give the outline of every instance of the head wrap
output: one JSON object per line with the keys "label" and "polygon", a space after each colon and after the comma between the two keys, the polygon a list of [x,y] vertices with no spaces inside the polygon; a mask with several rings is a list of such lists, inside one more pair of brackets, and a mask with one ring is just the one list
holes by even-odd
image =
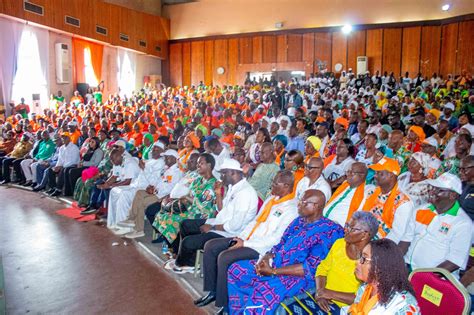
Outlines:
{"label": "head wrap", "polygon": [[212,130],[211,135],[213,135],[218,138],[221,138],[223,134],[223,131],[221,129],[217,128],[216,128]]}
{"label": "head wrap", "polygon": [[319,150],[321,146],[322,142],[321,141],[318,137],[314,136],[311,136],[307,138],[307,141],[310,142],[315,150]]}
{"label": "head wrap", "polygon": [[391,133],[393,130],[391,126],[387,124],[383,124],[385,125],[382,125],[382,129],[384,129],[387,133]]}
{"label": "head wrap", "polygon": [[148,139],[151,143],[152,144],[154,143],[154,139],[152,135],[150,133],[146,133],[144,136],[144,138]]}
{"label": "head wrap", "polygon": [[285,147],[287,146],[288,140],[286,136],[284,135],[279,134],[277,135],[273,138],[273,142],[276,141],[280,141],[283,145]]}
{"label": "head wrap", "polygon": [[187,134],[187,136],[192,143],[195,149],[200,148],[200,141],[198,137],[193,133],[195,132],[191,132]]}
{"label": "head wrap", "polygon": [[342,126],[347,130],[349,126],[349,122],[346,118],[340,117],[336,119],[335,122],[336,123]]}
{"label": "head wrap", "polygon": [[416,160],[420,165],[422,169],[424,175],[426,175],[428,174],[430,170],[429,166],[430,160],[430,156],[427,154],[423,152],[416,152],[412,154],[412,158]]}
{"label": "head wrap", "polygon": [[415,133],[419,137],[419,141],[421,141],[422,142],[425,138],[426,136],[422,128],[418,126],[411,126],[409,129],[409,131],[411,131]]}
{"label": "head wrap", "polygon": [[440,111],[436,109],[432,109],[428,112],[435,116],[438,121],[441,115],[441,111]]}

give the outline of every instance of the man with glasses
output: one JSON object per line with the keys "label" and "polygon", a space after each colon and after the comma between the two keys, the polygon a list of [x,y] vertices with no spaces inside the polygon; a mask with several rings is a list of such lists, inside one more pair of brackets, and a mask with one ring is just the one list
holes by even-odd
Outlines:
{"label": "man with glasses", "polygon": [[300,180],[297,185],[296,190],[296,197],[299,201],[308,189],[320,190],[325,196],[326,200],[329,200],[332,194],[330,185],[323,176],[321,176],[324,165],[323,160],[320,158],[311,157],[305,165],[305,169],[304,173],[305,177]]}
{"label": "man with glasses", "polygon": [[332,196],[328,201],[323,211],[324,216],[343,226],[349,221],[355,211],[359,210],[364,203],[367,197],[367,192],[365,182],[368,170],[365,164],[361,162],[355,162],[350,167],[348,171],[346,171],[346,180],[337,188]]}
{"label": "man with glasses", "polygon": [[459,169],[460,178],[463,184],[463,187],[459,202],[461,206],[472,219],[474,219],[474,158],[473,154],[461,159]]}
{"label": "man with glasses", "polygon": [[436,179],[427,181],[431,187],[430,198],[430,203],[421,207],[416,210],[415,220],[411,220],[399,246],[405,254],[405,262],[410,265],[412,269],[423,268],[443,268],[457,274],[459,269],[465,269],[468,260],[474,223],[461,207],[458,199],[462,191],[462,184],[460,179],[455,175],[448,173],[444,173]]}
{"label": "man with glasses", "polygon": [[412,218],[413,207],[413,203],[407,195],[400,191],[397,180],[400,173],[400,166],[397,160],[384,157],[376,164],[370,165],[369,168],[373,169],[376,173],[374,177],[377,186],[373,188],[368,189],[367,198],[361,210],[370,212],[376,217],[379,222],[379,230],[376,236],[377,239],[384,238],[388,238],[398,244],[405,233],[406,228],[409,222]]}

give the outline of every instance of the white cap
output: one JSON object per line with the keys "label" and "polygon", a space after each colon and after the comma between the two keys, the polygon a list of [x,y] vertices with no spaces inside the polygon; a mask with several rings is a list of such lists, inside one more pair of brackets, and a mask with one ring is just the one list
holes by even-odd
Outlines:
{"label": "white cap", "polygon": [[243,171],[241,167],[239,162],[237,160],[229,158],[225,159],[221,165],[220,168],[221,171],[227,169],[232,170]]}
{"label": "white cap", "polygon": [[114,144],[114,146],[118,146],[124,148],[124,149],[126,148],[126,144],[124,140],[117,140]]}
{"label": "white cap", "polygon": [[153,145],[153,146],[161,148],[163,150],[165,149],[165,145],[160,141],[156,141]]}
{"label": "white cap", "polygon": [[76,126],[79,124],[75,121],[70,121],[68,124],[68,126]]}
{"label": "white cap", "polygon": [[398,96],[394,96],[390,99],[396,101],[398,102],[399,100]]}
{"label": "white cap", "polygon": [[432,146],[436,148],[438,148],[438,144],[439,145],[437,140],[433,137],[428,137],[430,138],[426,138],[423,142],[423,144],[427,144]]}
{"label": "white cap", "polygon": [[177,160],[179,157],[178,153],[177,151],[172,149],[169,149],[167,150],[161,155],[166,156],[171,156],[176,158]]}
{"label": "white cap", "polygon": [[455,107],[453,103],[449,102],[445,104],[444,107],[446,109],[451,109],[453,112],[455,109]]}
{"label": "white cap", "polygon": [[460,195],[462,194],[462,183],[458,176],[455,175],[450,173],[442,173],[438,178],[430,180],[427,181],[428,184],[435,187],[452,190]]}

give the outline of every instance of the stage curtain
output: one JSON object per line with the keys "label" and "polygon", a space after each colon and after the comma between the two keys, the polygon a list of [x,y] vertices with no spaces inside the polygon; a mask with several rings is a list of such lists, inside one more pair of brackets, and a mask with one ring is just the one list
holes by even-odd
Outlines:
{"label": "stage curtain", "polygon": [[74,67],[75,81],[77,83],[82,83],[86,82],[85,77],[85,70],[84,50],[88,48],[91,53],[91,62],[94,73],[96,78],[99,83],[102,78],[103,47],[103,45],[84,40],[77,38],[72,38],[73,48]]}

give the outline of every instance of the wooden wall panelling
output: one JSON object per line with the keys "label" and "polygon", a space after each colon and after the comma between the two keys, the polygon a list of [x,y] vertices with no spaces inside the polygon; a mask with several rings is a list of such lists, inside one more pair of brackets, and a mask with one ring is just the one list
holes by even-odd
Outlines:
{"label": "wooden wall panelling", "polygon": [[[101,41],[111,42],[112,19],[111,12],[111,6],[105,2],[99,1],[94,2],[94,10],[91,10],[90,15],[92,20],[93,32],[91,37]],[[108,30],[108,34],[106,35],[99,34],[95,32],[96,25],[104,27]]]}
{"label": "wooden wall panelling", "polygon": [[443,25],[441,35],[442,36],[441,41],[440,69],[440,73],[446,77],[448,73],[449,74],[453,74],[455,70],[457,53],[458,35],[459,23],[453,23],[451,24]]}
{"label": "wooden wall panelling", "polygon": [[287,62],[287,47],[288,49],[287,40],[287,35],[277,35],[277,62]]}
{"label": "wooden wall panelling", "polygon": [[380,71],[380,73],[383,73],[382,64],[382,55],[383,33],[383,29],[374,29],[372,30],[367,30],[366,43],[366,55],[368,58],[368,68],[371,73],[375,73],[375,71]]}
{"label": "wooden wall panelling", "polygon": [[204,41],[192,41],[191,44],[191,85],[198,85],[202,81],[204,82],[204,45]]}
{"label": "wooden wall panelling", "polygon": [[136,25],[135,21],[138,16],[138,12],[130,10],[124,7],[120,7],[120,20],[119,33],[127,34],[129,38],[128,42],[120,40],[120,45],[132,49],[137,49],[138,43],[136,34],[135,29]]}
{"label": "wooden wall panelling", "polygon": [[314,33],[305,33],[307,34],[303,34],[303,54],[302,59],[303,57],[303,62],[305,62],[305,72],[308,77],[311,73],[314,73],[314,60],[315,42],[315,38]]}
{"label": "wooden wall panelling", "polygon": [[239,51],[240,49],[239,58],[239,62],[242,64],[249,64],[253,62],[252,59],[252,38],[250,37],[241,37],[243,38],[239,38]]}
{"label": "wooden wall panelling", "polygon": [[383,30],[384,34],[383,33],[382,67],[384,71],[390,72],[394,72],[395,77],[400,76],[401,72],[401,56],[402,28],[388,28]]}
{"label": "wooden wall panelling", "polygon": [[205,45],[204,60],[204,83],[207,85],[212,85],[213,83],[213,70],[214,48],[214,41],[212,40],[206,40],[204,44]]}
{"label": "wooden wall panelling", "polygon": [[263,53],[262,62],[265,63],[273,63],[277,62],[277,40],[276,36],[272,35],[268,35],[270,36],[263,36]]}
{"label": "wooden wall panelling", "polygon": [[315,72],[319,72],[321,70],[326,69],[331,70],[332,60],[332,56],[331,52],[332,46],[332,33],[315,33]]}
{"label": "wooden wall panelling", "polygon": [[262,63],[262,59],[263,55],[262,48],[263,45],[262,36],[256,36],[252,38],[252,62],[255,63]]}
{"label": "wooden wall panelling", "polygon": [[366,55],[366,30],[358,30],[360,31],[355,31],[349,34],[347,38],[347,68],[352,68],[355,73],[357,70],[357,57]]}
{"label": "wooden wall panelling", "polygon": [[[59,5],[55,8],[56,12],[55,23],[56,27],[72,33],[94,38],[93,36],[95,32],[94,19],[87,16],[90,14],[90,8],[95,4],[90,0],[61,0]],[[80,27],[78,28],[65,23],[65,15],[80,19]]]}
{"label": "wooden wall panelling", "polygon": [[170,55],[169,59],[170,65],[169,70],[170,68],[170,84],[173,86],[182,86],[182,74],[183,70],[182,65],[183,60],[182,59],[182,50],[183,44],[181,43],[170,44]]}
{"label": "wooden wall panelling", "polygon": [[474,21],[465,21],[459,23],[459,33],[457,49],[458,53],[457,56],[456,69],[455,73],[460,74],[463,70],[467,70],[471,75],[474,71]]}
{"label": "wooden wall panelling", "polygon": [[415,77],[419,71],[420,67],[421,35],[421,27],[420,26],[416,27],[403,28],[402,52],[401,71],[402,75],[407,71],[409,72],[411,77]]}
{"label": "wooden wall panelling", "polygon": [[[148,27],[147,23],[149,14],[137,14],[137,20],[134,22],[136,23],[135,28],[135,40],[137,44],[137,50],[146,53],[149,51],[153,52],[154,46],[154,42],[155,42],[153,37],[149,41],[150,30]],[[144,40],[142,41],[146,41],[148,47],[144,47],[140,46],[138,42]],[[155,21],[154,19],[153,22]]]}
{"label": "wooden wall panelling", "polygon": [[184,44],[183,42],[182,55],[182,85],[185,86],[190,86],[191,84],[191,43],[189,42],[185,42]]}
{"label": "wooden wall panelling", "polygon": [[[228,39],[219,39],[214,41],[214,58],[213,77],[214,85],[218,85],[223,86],[221,85],[227,84],[228,76]],[[225,70],[224,74],[217,74],[217,68],[222,66]]]}
{"label": "wooden wall panelling", "polygon": [[287,47],[288,45],[287,54],[287,61],[290,62],[301,62],[303,59],[303,39],[302,34],[289,34],[287,38]]}
{"label": "wooden wall panelling", "polygon": [[[168,58],[169,36],[169,20],[161,18],[156,16],[152,16],[153,18],[152,26],[148,26],[147,31],[149,32],[152,39],[152,47],[148,51],[149,53],[164,59]],[[161,48],[159,52],[156,48],[157,46]]]}
{"label": "wooden wall panelling", "polygon": [[239,80],[238,72],[239,56],[239,41],[237,38],[233,38],[228,40],[228,76],[227,83],[233,85],[237,84],[241,84],[244,82],[245,78],[244,76],[244,80]]}
{"label": "wooden wall panelling", "polygon": [[422,29],[422,34],[420,60],[420,72],[429,77],[434,73],[439,73],[440,48],[441,48],[441,26],[423,26]]}
{"label": "wooden wall panelling", "polygon": [[119,38],[120,28],[121,19],[120,14],[120,7],[118,6],[113,5],[109,5],[110,17],[109,30],[108,28],[109,39],[111,44],[117,46],[122,46],[123,40],[122,42]]}
{"label": "wooden wall panelling", "polygon": [[347,70],[348,69],[347,64],[347,35],[342,33],[343,32],[337,31],[339,32],[333,32],[332,35],[332,63],[331,68],[330,66],[331,71],[335,71],[334,66],[339,63],[343,65],[343,69]]}

